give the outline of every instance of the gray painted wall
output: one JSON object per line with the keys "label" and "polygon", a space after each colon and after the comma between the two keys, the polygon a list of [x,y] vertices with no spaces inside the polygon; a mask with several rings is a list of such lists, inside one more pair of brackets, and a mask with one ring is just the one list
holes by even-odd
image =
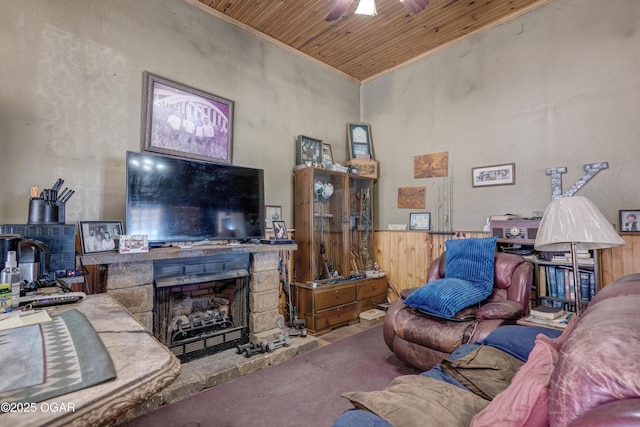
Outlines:
{"label": "gray painted wall", "polygon": [[[640,156],[640,3],[636,0],[558,0],[363,86],[201,11],[182,0],[6,0],[0,20],[0,136],[3,165],[0,169],[0,222],[26,222],[30,186],[49,187],[61,176],[77,192],[68,204],[67,223],[81,220],[124,219],[125,187],[124,153],[141,149],[142,72],[146,70],[236,102],[233,164],[265,168],[267,204],[282,205],[288,225],[293,221],[292,167],[295,162],[295,137],[300,133],[330,142],[336,161],[346,161],[345,123],[361,120],[372,124],[375,155],[380,163],[376,227],[385,229],[388,223],[408,223],[409,209],[396,209],[398,187],[427,187],[427,209],[434,213],[434,227],[479,230],[489,214],[510,212],[527,215],[544,209],[552,194],[545,168],[567,165],[563,186],[567,188],[581,176],[584,163],[607,161],[611,165],[578,193],[591,198],[615,224],[618,209],[640,209],[637,167]],[[471,167],[516,162],[517,177],[515,186],[471,188]],[[413,156],[449,151],[450,177],[413,179]]]}
{"label": "gray painted wall", "polygon": [[9,0],[4,2],[0,20],[0,130],[3,165],[0,169],[0,222],[27,223],[30,186],[50,188],[59,176],[77,192],[68,203],[67,222],[82,220],[125,219],[125,152],[141,150],[142,72],[146,70],[164,77],[235,101],[233,164],[265,169],[265,204],[282,206],[285,221],[292,225],[292,168],[295,163],[295,138],[300,133],[331,143],[336,160],[345,162],[347,153],[345,122],[359,119],[360,84],[212,16],[181,0]]}
{"label": "gray painted wall", "polygon": [[[563,177],[563,189],[567,189],[583,176],[583,164],[609,161],[609,169],[602,171],[576,194],[590,198],[612,223],[618,224],[618,209],[639,209],[638,166],[640,154],[640,2],[636,0],[556,0],[523,16],[455,45],[425,59],[362,85],[362,120],[372,124],[375,155],[380,162],[381,178],[378,185],[378,228],[386,228],[387,224],[408,223],[409,213],[422,210],[397,208],[398,187],[427,187],[427,211],[432,212],[434,229],[447,229],[442,216],[449,214],[455,230],[480,230],[490,214],[514,213],[529,216],[544,209],[551,198],[551,179],[544,173],[547,168],[565,166],[569,169]],[[516,185],[472,188],[471,168],[512,162],[516,163]],[[413,179],[413,156],[449,152],[450,177]]]}

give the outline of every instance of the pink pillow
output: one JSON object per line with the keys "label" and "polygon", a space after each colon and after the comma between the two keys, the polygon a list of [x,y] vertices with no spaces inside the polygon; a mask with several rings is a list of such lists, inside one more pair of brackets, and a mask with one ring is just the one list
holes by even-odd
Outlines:
{"label": "pink pillow", "polygon": [[551,375],[558,358],[558,352],[547,342],[537,339],[527,361],[516,373],[507,389],[497,395],[487,407],[472,418],[471,427],[480,427],[484,426],[491,427],[499,426],[528,427],[549,426],[549,386]]}

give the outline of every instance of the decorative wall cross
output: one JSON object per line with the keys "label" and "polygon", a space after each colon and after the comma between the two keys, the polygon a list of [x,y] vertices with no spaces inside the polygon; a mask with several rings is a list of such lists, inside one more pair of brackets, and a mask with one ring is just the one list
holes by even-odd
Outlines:
{"label": "decorative wall cross", "polygon": [[552,199],[557,199],[563,197],[568,197],[572,196],[590,180],[601,170],[608,168],[608,162],[600,162],[596,163],[586,164],[584,166],[585,174],[578,180],[564,193],[562,193],[562,174],[567,173],[567,167],[562,167],[550,168],[545,171],[546,175],[551,175]]}

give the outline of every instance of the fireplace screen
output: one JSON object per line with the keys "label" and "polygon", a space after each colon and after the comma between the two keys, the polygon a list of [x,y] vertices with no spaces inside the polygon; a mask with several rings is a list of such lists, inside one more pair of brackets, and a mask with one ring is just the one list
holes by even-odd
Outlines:
{"label": "fireplace screen", "polygon": [[180,261],[154,266],[155,283],[154,334],[162,342],[183,362],[219,352],[247,342],[249,334],[248,325],[248,258],[245,266],[245,256],[235,257],[217,258],[184,265]]}

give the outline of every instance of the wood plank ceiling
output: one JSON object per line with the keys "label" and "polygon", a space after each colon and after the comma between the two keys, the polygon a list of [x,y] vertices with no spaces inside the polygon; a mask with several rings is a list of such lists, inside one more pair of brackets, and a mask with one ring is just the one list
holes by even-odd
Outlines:
{"label": "wood plank ceiling", "polygon": [[377,16],[355,15],[355,11],[358,1],[354,0],[342,17],[332,23],[325,20],[334,0],[184,0],[203,10],[323,64],[328,67],[360,82],[365,82],[429,55],[455,42],[497,25],[553,0],[432,0],[426,10],[414,16],[399,0],[376,0]]}

